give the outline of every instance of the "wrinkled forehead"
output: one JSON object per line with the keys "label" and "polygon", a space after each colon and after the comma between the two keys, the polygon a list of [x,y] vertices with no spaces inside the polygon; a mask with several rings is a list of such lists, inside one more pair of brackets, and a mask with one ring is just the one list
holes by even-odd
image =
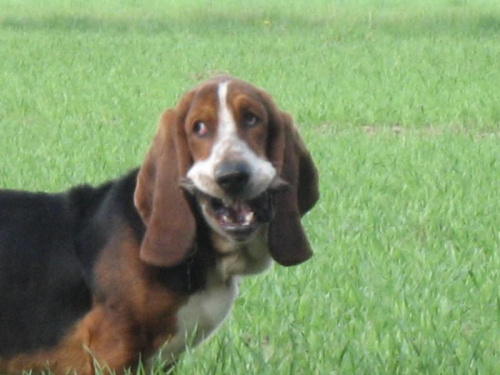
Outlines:
{"label": "wrinkled forehead", "polygon": [[195,88],[190,110],[203,111],[214,110],[218,111],[222,107],[226,106],[232,110],[246,104],[262,105],[262,99],[257,88],[246,82],[231,78],[217,77]]}

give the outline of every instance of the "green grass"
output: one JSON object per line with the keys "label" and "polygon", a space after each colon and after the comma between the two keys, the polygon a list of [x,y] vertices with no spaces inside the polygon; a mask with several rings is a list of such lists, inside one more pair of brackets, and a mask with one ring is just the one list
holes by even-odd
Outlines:
{"label": "green grass", "polygon": [[495,374],[500,372],[500,68],[500,4],[493,0],[442,0],[272,1],[191,0],[180,2],[117,0],[86,1],[52,0],[47,2],[0,0],[0,187],[56,191],[81,182],[99,183],[139,164],[149,144],[158,115],[194,83],[218,72],[228,72],[268,89],[283,109],[293,113],[320,169],[322,200],[305,221],[316,256],[304,265],[290,269],[276,267],[267,274],[244,281],[241,294],[228,321],[212,340],[184,356],[178,368],[180,374]]}

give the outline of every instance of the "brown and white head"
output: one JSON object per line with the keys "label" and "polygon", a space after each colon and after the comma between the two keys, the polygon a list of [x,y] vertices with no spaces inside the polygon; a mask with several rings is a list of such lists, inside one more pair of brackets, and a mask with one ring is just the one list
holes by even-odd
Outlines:
{"label": "brown and white head", "polygon": [[288,114],[280,111],[268,93],[241,80],[226,76],[220,76],[204,82],[185,94],[176,107],[163,113],[151,148],[140,170],[135,195],[135,204],[146,226],[146,233],[141,248],[140,258],[151,264],[168,267],[177,265],[185,259],[194,245],[197,230],[196,219],[189,201],[194,198],[201,210],[203,218],[216,236],[237,248],[252,241],[257,233],[264,231],[271,256],[281,265],[295,265],[308,259],[312,254],[305,232],[300,222],[301,216],[311,209],[318,199],[318,178],[315,166]]}

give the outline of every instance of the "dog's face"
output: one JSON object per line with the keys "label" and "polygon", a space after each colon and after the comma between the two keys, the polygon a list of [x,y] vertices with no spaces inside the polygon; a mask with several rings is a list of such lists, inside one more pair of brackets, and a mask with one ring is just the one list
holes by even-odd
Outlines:
{"label": "dog's face", "polygon": [[270,129],[273,125],[270,121],[271,115],[258,89],[246,83],[240,81],[220,79],[204,86],[195,93],[184,123],[184,128],[192,160],[192,164],[187,173],[185,185],[198,200],[205,219],[212,229],[228,241],[241,242],[249,241],[263,223],[268,223],[272,217],[271,194],[283,184],[278,184],[277,170],[269,159],[268,149]]}
{"label": "dog's face", "polygon": [[291,117],[278,109],[267,93],[245,82],[229,77],[217,77],[198,86],[184,95],[174,110],[166,111],[162,117],[151,149],[140,171],[135,196],[135,203],[147,229],[140,256],[150,263],[169,266],[182,261],[195,241],[196,224],[185,194],[194,197],[201,209],[203,217],[211,229],[227,241],[243,244],[251,240],[260,229],[269,227],[269,251],[278,262],[287,265],[300,263],[311,255],[308,243],[300,223],[300,216],[310,209],[318,198],[316,171],[311,159],[291,121]]}

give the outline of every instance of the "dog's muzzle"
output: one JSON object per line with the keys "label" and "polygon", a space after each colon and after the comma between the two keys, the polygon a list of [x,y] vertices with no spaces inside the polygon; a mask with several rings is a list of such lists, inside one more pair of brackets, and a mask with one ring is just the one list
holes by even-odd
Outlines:
{"label": "dog's muzzle", "polygon": [[250,238],[262,224],[271,222],[275,214],[274,195],[289,188],[288,183],[277,177],[272,181],[268,188],[256,197],[251,199],[244,199],[239,196],[244,190],[250,178],[249,168],[241,163],[225,163],[216,169],[216,181],[228,195],[223,199],[211,196],[199,190],[190,179],[183,179],[181,185],[186,191],[196,198],[203,209],[204,214],[210,217],[209,223],[216,224],[218,229],[236,241],[243,242]]}

